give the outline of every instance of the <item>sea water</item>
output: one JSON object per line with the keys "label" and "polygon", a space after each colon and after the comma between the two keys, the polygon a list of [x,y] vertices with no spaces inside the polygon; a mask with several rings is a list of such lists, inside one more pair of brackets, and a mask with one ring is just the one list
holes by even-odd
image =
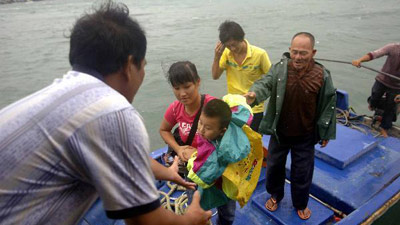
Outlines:
{"label": "sea water", "polygon": [[[152,150],[165,145],[159,135],[158,129],[166,108],[175,98],[165,78],[165,67],[176,60],[189,60],[196,64],[201,80],[201,92],[221,98],[226,92],[226,80],[224,75],[216,82],[210,77],[215,45],[218,40],[218,25],[226,20],[233,20],[242,25],[249,43],[266,49],[273,64],[278,62],[283,52],[287,51],[292,37],[296,32],[305,31],[313,33],[316,38],[317,57],[322,58],[349,61],[355,59],[390,42],[400,42],[400,0],[285,0],[253,0],[249,1],[233,0],[142,0],[122,1],[129,7],[131,15],[140,23],[146,32],[148,40],[146,75],[144,82],[134,100],[133,105],[142,115],[150,137]],[[69,41],[68,36],[75,20],[99,1],[63,0],[47,0],[43,1],[0,5],[0,109],[9,104],[46,86],[71,68],[68,61]],[[377,73],[344,64],[322,62],[331,72],[335,86],[348,92],[350,96],[350,105],[360,114],[371,114],[367,108],[366,101]],[[379,70],[384,63],[385,57],[364,64]]]}

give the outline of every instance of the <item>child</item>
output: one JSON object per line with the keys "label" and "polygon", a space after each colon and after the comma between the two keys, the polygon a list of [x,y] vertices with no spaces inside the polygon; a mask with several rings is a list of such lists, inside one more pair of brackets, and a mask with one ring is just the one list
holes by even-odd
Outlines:
{"label": "child", "polygon": [[201,136],[203,138],[209,141],[213,141],[218,142],[222,137],[227,129],[229,124],[231,120],[232,114],[230,107],[227,103],[219,99],[212,99],[204,108],[200,116],[198,127],[198,132]]}
{"label": "child", "polygon": [[[232,113],[230,108],[228,104],[223,101],[219,99],[213,99],[204,107],[200,116],[198,127],[198,132],[202,139],[206,140],[217,145],[221,140],[223,136],[226,131],[231,120]],[[226,224],[233,224],[235,214],[236,204],[235,200],[227,200],[228,202],[221,206],[217,207],[218,215],[217,224],[225,225]]]}
{"label": "child", "polygon": [[[202,194],[201,205],[204,209],[218,208],[218,215],[217,224],[232,224],[234,220],[236,205],[235,200],[241,200],[236,195],[240,192],[236,188],[233,194],[226,189],[227,183],[231,184],[229,177],[225,177],[225,173],[233,165],[241,169],[245,162],[249,161],[248,156],[252,154],[249,138],[244,130],[248,129],[255,134],[246,124],[250,124],[252,119],[251,109],[245,102],[244,97],[237,95],[229,95],[224,97],[224,101],[217,99],[210,100],[203,109],[199,119],[197,143],[198,143],[197,152],[194,153],[188,163],[189,178],[199,185],[199,190]],[[240,180],[245,180],[246,176],[252,175],[248,172],[245,174],[241,174]],[[256,169],[256,173],[255,179],[258,180],[259,170]],[[237,104],[238,97],[243,105]],[[243,126],[247,128],[242,130]],[[257,168],[262,166],[260,164]]]}

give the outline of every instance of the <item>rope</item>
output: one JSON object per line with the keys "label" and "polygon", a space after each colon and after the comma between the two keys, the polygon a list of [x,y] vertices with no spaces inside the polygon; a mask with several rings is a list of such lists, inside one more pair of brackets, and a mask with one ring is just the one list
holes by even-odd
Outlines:
{"label": "rope", "polygon": [[[168,210],[172,211],[179,215],[183,215],[186,211],[186,204],[188,200],[185,192],[182,193],[179,197],[175,198],[169,197],[176,191],[184,191],[187,189],[186,188],[176,184],[172,184],[171,182],[167,182],[167,185],[170,189],[168,193],[162,192],[164,191],[159,191],[159,192],[163,197],[160,202],[161,202],[162,207],[163,207]],[[172,200],[173,202],[170,201]]]}
{"label": "rope", "polygon": [[[347,110],[343,110],[339,108],[336,108],[337,112],[336,116],[337,120],[337,122],[343,125],[359,131],[365,134],[371,133],[374,137],[381,135],[380,132],[374,129],[368,129],[368,131],[360,126],[361,125],[365,125],[362,121],[365,115],[354,116],[350,116],[350,111],[352,111],[355,115],[356,113],[352,107],[348,107],[350,108]],[[370,127],[373,128],[375,127]]]}
{"label": "rope", "polygon": [[[182,215],[186,213],[187,207],[188,198],[186,192],[186,188],[182,186],[173,183],[169,181],[168,180],[167,185],[170,189],[168,193],[159,190],[159,192],[163,197],[160,202],[161,202],[162,207],[168,210],[173,212],[178,215]],[[176,191],[183,191],[183,192],[179,197],[175,198],[171,197],[171,195]],[[213,225],[213,224],[210,218],[207,224],[208,225]],[[212,215],[214,216],[217,212],[216,212]],[[170,201],[172,200],[173,202]]]}
{"label": "rope", "polygon": [[[369,70],[385,75],[397,80],[400,81],[400,78],[388,73],[374,69],[373,68],[362,65],[359,66]],[[315,60],[331,62],[347,64],[353,65],[352,64],[351,62],[336,60],[326,59],[318,58],[314,58]]]}

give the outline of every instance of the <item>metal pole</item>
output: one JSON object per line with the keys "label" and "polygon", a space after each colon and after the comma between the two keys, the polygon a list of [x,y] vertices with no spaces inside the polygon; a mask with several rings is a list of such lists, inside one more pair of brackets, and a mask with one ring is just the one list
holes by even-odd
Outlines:
{"label": "metal pole", "polygon": [[[362,67],[369,70],[385,75],[397,80],[400,81],[400,78],[388,73],[377,70],[363,65],[359,65]],[[344,61],[336,60],[326,59],[318,58],[314,58],[315,60],[331,62],[347,64],[353,65],[351,64],[353,63]]]}

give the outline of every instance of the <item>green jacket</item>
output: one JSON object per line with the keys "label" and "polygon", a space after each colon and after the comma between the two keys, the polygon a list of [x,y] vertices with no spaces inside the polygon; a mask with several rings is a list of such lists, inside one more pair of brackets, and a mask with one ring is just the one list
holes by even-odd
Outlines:
{"label": "green jacket", "polygon": [[[280,116],[285,94],[287,78],[288,59],[284,58],[278,63],[272,66],[267,75],[254,83],[250,90],[256,93],[256,101],[252,104],[257,104],[265,100],[270,97],[266,113],[261,122],[259,131],[264,134],[277,136],[276,129]],[[330,73],[325,67],[317,62],[315,62],[323,68],[324,72],[324,82],[318,94],[317,111],[317,119],[316,128],[317,140],[326,140],[335,139],[336,135],[336,89],[334,88]]]}

